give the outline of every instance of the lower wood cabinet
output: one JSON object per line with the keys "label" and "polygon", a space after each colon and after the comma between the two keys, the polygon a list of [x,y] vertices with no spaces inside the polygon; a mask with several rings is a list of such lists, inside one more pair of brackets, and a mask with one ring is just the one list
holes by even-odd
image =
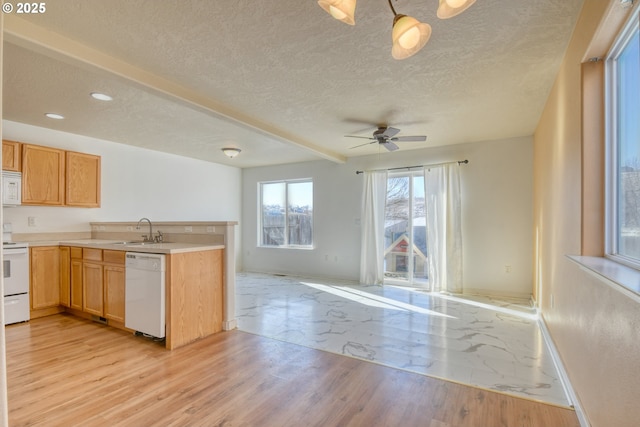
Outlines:
{"label": "lower wood cabinet", "polygon": [[104,316],[103,294],[104,290],[103,279],[103,264],[85,260],[83,263],[83,311],[87,313],[102,317]]}
{"label": "lower wood cabinet", "polygon": [[[70,273],[69,283],[70,285],[70,303],[69,307],[78,310],[83,310],[83,271],[82,248],[75,248],[71,248]],[[74,258],[74,249],[77,251]]]}
{"label": "lower wood cabinet", "polygon": [[60,259],[59,291],[60,295],[60,305],[66,307],[70,307],[70,260],[71,262],[70,253],[70,247],[63,247],[59,247]]}
{"label": "lower wood cabinet", "polygon": [[[91,248],[69,247],[62,246],[59,250],[59,266],[60,276],[59,290],[59,305],[124,324],[125,318],[125,251],[104,250]],[[52,299],[50,304],[55,304]]]}
{"label": "lower wood cabinet", "polygon": [[44,247],[34,247],[30,248],[30,292],[31,310],[36,310],[53,307],[60,305],[60,251],[58,246],[48,246]]}
{"label": "lower wood cabinet", "polygon": [[103,270],[104,298],[104,317],[108,319],[124,323],[125,319],[125,251],[113,251],[105,250],[103,256],[104,261]]}

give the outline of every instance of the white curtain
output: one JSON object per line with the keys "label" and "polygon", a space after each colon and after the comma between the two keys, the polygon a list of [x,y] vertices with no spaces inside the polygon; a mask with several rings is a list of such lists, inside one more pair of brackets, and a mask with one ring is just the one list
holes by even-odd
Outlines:
{"label": "white curtain", "polygon": [[365,172],[364,181],[364,189],[362,203],[361,226],[361,247],[360,280],[361,284],[382,284],[384,277],[384,231],[387,182],[387,171],[382,171]]}
{"label": "white curtain", "polygon": [[463,289],[462,280],[462,243],[461,220],[460,183],[458,162],[425,168],[424,172],[428,261],[429,286],[431,291],[444,291],[456,293],[461,293]]}

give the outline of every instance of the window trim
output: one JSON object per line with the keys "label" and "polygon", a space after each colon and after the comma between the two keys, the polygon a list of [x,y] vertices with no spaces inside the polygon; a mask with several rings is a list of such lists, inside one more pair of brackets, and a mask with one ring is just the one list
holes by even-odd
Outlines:
{"label": "window trim", "polygon": [[618,125],[617,75],[617,60],[634,35],[636,31],[640,31],[640,9],[636,8],[616,37],[606,57],[605,64],[605,199],[605,257],[628,267],[640,270],[640,261],[618,253],[618,231],[619,227],[618,208]]}
{"label": "window trim", "polygon": [[[311,183],[313,187],[313,178],[309,177],[305,178],[287,179],[264,181],[258,181],[258,210],[257,247],[267,249],[283,249],[306,250],[311,250],[315,249],[315,223],[313,215],[313,207],[312,209],[311,226],[312,234],[311,238],[312,242],[310,245],[301,245],[289,244],[289,217],[288,213],[289,197],[289,184],[300,183]],[[264,244],[263,239],[264,234],[263,229],[263,185],[268,184],[277,184],[279,183],[285,184],[285,218],[284,233],[285,243],[282,245],[268,245]],[[315,205],[315,193],[312,189],[312,206]]]}

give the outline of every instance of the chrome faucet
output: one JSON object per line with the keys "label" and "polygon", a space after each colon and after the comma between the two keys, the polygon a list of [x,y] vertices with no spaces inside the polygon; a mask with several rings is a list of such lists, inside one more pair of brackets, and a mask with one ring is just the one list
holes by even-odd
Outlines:
{"label": "chrome faucet", "polygon": [[145,235],[142,236],[144,240],[144,242],[150,242],[154,241],[153,233],[152,229],[152,225],[151,221],[147,218],[143,216],[138,222],[136,229],[140,229],[140,225],[142,221],[147,221],[149,225],[149,233],[148,237]]}

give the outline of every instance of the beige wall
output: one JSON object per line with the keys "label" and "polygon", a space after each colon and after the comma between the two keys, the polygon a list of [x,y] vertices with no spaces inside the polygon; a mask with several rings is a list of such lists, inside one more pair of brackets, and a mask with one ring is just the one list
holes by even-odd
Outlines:
{"label": "beige wall", "polygon": [[594,38],[600,37],[602,19],[610,14],[610,8],[619,7],[619,0],[586,0],[553,89],[549,97],[534,137],[534,285],[543,316],[564,363],[583,409],[593,427],[624,426],[637,425],[640,411],[636,401],[640,393],[640,381],[636,378],[640,365],[640,307],[627,297],[588,275],[564,255],[580,254],[583,247],[582,228],[583,208],[593,210],[594,200],[603,199],[582,183],[582,64],[591,52]]}

